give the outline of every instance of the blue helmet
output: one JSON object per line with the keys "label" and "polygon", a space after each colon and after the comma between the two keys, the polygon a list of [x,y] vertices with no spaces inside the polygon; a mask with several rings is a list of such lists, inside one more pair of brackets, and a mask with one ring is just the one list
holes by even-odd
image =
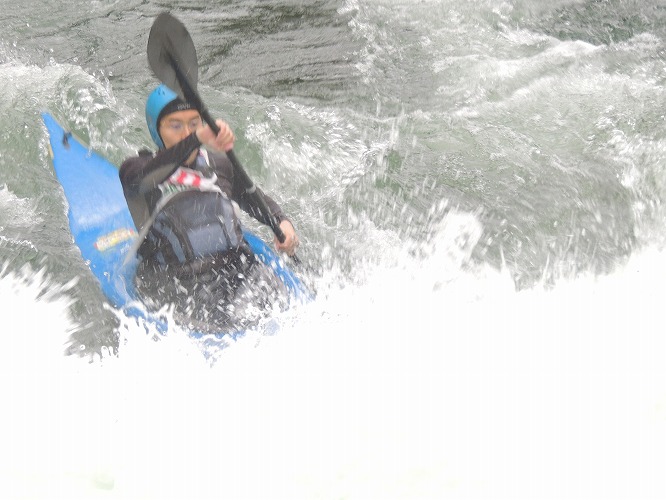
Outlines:
{"label": "blue helmet", "polygon": [[159,148],[161,149],[165,147],[163,142],[159,134],[158,126],[161,113],[168,104],[178,98],[178,96],[175,92],[165,85],[161,84],[150,94],[146,103],[146,119],[148,128],[152,138]]}
{"label": "blue helmet", "polygon": [[146,119],[149,131],[152,138],[159,148],[163,149],[165,146],[159,133],[159,122],[163,115],[176,111],[188,109],[193,109],[192,105],[181,100],[179,96],[172,90],[164,84],[161,84],[150,94],[146,103]]}

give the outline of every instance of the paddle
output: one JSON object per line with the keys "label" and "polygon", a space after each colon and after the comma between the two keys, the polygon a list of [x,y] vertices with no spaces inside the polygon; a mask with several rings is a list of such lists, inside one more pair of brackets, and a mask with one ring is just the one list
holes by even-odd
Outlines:
{"label": "paddle", "polygon": [[[186,101],[192,104],[199,112],[202,118],[217,136],[219,128],[207,110],[196,89],[198,81],[198,61],[195,46],[185,26],[177,19],[168,13],[162,13],[154,21],[149,36],[147,50],[148,60],[151,68],[159,80],[177,93]],[[240,179],[247,193],[254,201],[269,224],[273,232],[282,244],[285,240],[285,236],[269,209],[263,196],[246,172],[232,150],[226,153],[234,168],[236,174]]]}

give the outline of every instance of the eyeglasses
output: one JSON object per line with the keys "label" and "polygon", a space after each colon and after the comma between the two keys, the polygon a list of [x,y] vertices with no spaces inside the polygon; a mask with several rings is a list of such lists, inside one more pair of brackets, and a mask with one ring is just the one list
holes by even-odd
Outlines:
{"label": "eyeglasses", "polygon": [[195,131],[201,124],[201,118],[198,117],[188,121],[189,122],[184,122],[176,120],[169,120],[164,123],[163,126],[173,133],[178,134],[182,133],[185,127],[190,131]]}

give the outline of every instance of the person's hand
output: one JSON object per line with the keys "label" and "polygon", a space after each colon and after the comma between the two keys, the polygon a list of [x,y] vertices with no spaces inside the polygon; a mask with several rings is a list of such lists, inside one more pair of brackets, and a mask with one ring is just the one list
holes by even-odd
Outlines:
{"label": "person's hand", "polygon": [[299,240],[297,236],[294,228],[290,221],[284,219],[279,226],[283,233],[285,237],[284,242],[280,243],[276,236],[274,239],[275,246],[278,251],[284,252],[288,254],[289,256],[293,256],[299,244]]}
{"label": "person's hand", "polygon": [[233,132],[227,123],[221,120],[216,120],[216,123],[220,130],[216,136],[208,125],[204,124],[196,129],[196,135],[200,142],[209,148],[220,151],[224,151],[227,152],[233,148],[235,138]]}

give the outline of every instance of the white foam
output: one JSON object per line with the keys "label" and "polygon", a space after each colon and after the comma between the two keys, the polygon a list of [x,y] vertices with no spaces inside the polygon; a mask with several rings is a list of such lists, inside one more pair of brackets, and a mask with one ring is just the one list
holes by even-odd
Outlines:
{"label": "white foam", "polygon": [[12,191],[8,189],[6,185],[0,185],[0,206],[2,209],[0,215],[0,222],[3,226],[8,225],[12,227],[30,228],[37,224],[42,222],[43,220],[36,212],[33,202],[30,200],[16,196]]}
{"label": "white foam", "polygon": [[[344,498],[607,497],[626,490],[644,497],[666,494],[661,472],[666,464],[666,377],[662,356],[666,341],[662,338],[665,256],[654,249],[634,256],[626,267],[607,277],[583,277],[558,283],[552,291],[539,288],[518,293],[507,275],[490,268],[470,266],[469,249],[478,223],[472,215],[454,214],[437,230],[425,261],[405,255],[389,264],[368,265],[362,283],[348,284],[329,276],[317,299],[277,317],[275,335],[250,334],[219,353],[212,367],[191,341],[175,331],[157,341],[134,321],[121,316],[119,356],[108,354],[92,363],[62,356],[62,346],[70,328],[65,297],[38,298],[41,278],[26,283],[10,275],[0,279],[5,305],[2,392],[4,396],[2,470],[5,493],[24,495],[166,498],[199,497]],[[455,263],[467,272],[450,273]]]}

